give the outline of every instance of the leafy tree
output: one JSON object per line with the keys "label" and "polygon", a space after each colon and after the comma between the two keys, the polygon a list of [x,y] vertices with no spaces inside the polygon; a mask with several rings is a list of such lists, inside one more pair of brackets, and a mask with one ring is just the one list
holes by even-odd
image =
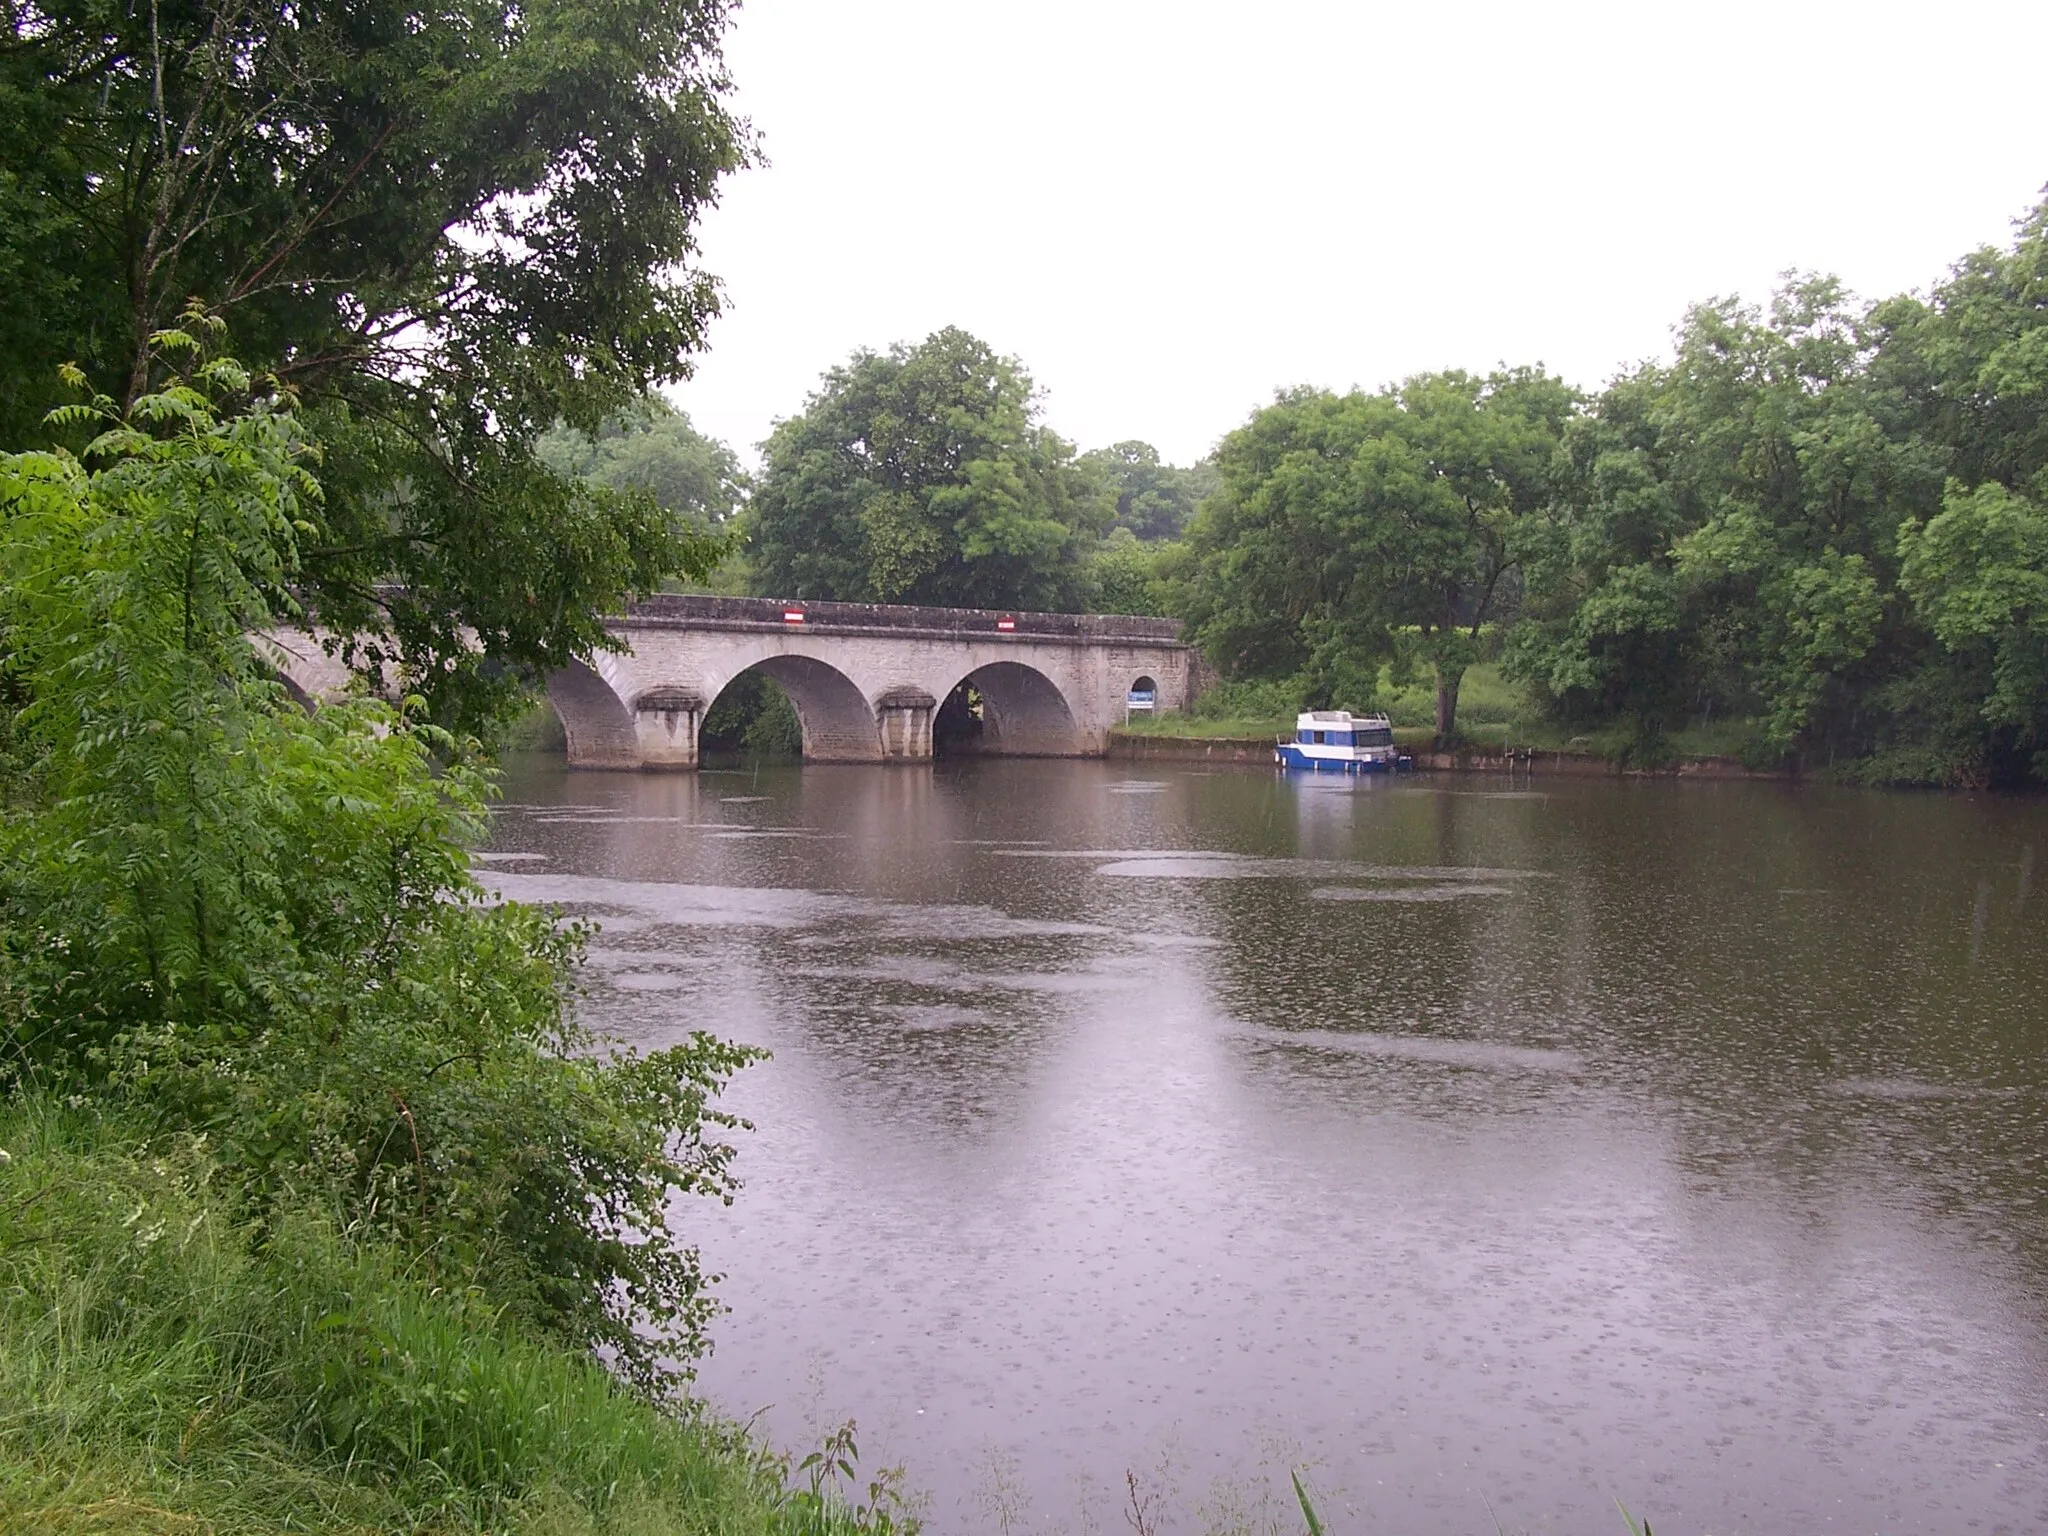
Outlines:
{"label": "leafy tree", "polygon": [[197,320],[159,343],[190,371],[122,407],[110,397],[65,412],[60,425],[91,435],[82,460],[66,451],[0,455],[0,744],[0,1080],[150,1116],[167,1128],[207,1133],[259,1216],[275,1220],[303,1203],[407,1245],[441,1284],[479,1284],[517,1316],[608,1352],[641,1384],[656,1389],[699,1350],[711,1305],[694,1252],[668,1235],[669,1204],[682,1192],[730,1197],[730,1150],[711,1096],[750,1054],[703,1036],[647,1057],[602,1054],[567,1012],[565,975],[581,941],[540,910],[487,902],[470,877],[464,846],[480,829],[488,786],[464,743],[403,710],[363,698],[307,713],[291,701],[248,636],[290,601],[321,500],[312,445],[284,395],[226,360],[198,361]]}
{"label": "leafy tree", "polygon": [[1456,504],[1417,541],[1396,593],[1395,621],[1413,632],[1407,658],[1427,663],[1436,691],[1435,730],[1440,743],[1455,739],[1458,691],[1464,672],[1481,657],[1482,631],[1503,614],[1514,594],[1520,529],[1548,497],[1552,462],[1561,430],[1578,406],[1578,397],[1561,380],[1527,367],[1480,378],[1456,371],[1412,379],[1399,394],[1409,439],[1424,456],[1436,487],[1456,497]]}
{"label": "leafy tree", "polygon": [[[1222,482],[1189,531],[1195,566],[1181,600],[1195,638],[1228,676],[1270,680],[1312,670],[1324,702],[1342,684],[1368,692],[1391,648],[1391,616],[1378,598],[1377,576],[1391,565],[1390,543],[1403,533],[1398,517],[1376,516],[1391,504],[1426,500],[1434,494],[1424,468],[1392,429],[1399,406],[1386,396],[1344,396],[1304,389],[1283,394],[1223,440],[1216,457]],[[1352,660],[1349,676],[1338,677],[1338,662]]]}
{"label": "leafy tree", "polygon": [[1196,567],[1183,599],[1197,638],[1229,672],[1254,679],[1304,673],[1310,699],[1371,696],[1384,663],[1429,665],[1436,681],[1438,738],[1455,736],[1458,683],[1478,653],[1483,632],[1511,598],[1518,526],[1547,496],[1550,459],[1576,398],[1561,382],[1532,369],[1479,377],[1457,372],[1417,376],[1396,389],[1342,396],[1307,389],[1285,394],[1224,440],[1217,457],[1222,481],[1190,532]]}
{"label": "leafy tree", "polygon": [[1129,528],[1119,526],[1091,553],[1087,575],[1093,610],[1104,613],[1166,616],[1171,610],[1171,595],[1161,574],[1183,552],[1180,544],[1164,541],[1145,544]]}
{"label": "leafy tree", "polygon": [[775,757],[799,758],[803,747],[801,721],[787,695],[764,673],[748,670],[732,680],[707,710],[699,732],[700,751],[742,754],[751,758]]}
{"label": "leafy tree", "polygon": [[1944,648],[1974,664],[1986,680],[1980,686],[1982,727],[2020,749],[2032,749],[2034,773],[2048,778],[2048,509],[1992,481],[1966,491],[1958,482],[1950,486],[1941,512],[1922,526],[1908,522],[1900,530],[1901,585]]}
{"label": "leafy tree", "polygon": [[2048,501],[2048,198],[2021,220],[2010,250],[1981,249],[1964,257],[1926,300],[1901,296],[1874,306],[1869,321],[1878,344],[1871,367],[1910,404],[1911,418],[1898,429],[1918,432],[1949,454],[1947,472],[1966,486],[1994,482]]}
{"label": "leafy tree", "polygon": [[535,448],[541,461],[562,478],[581,478],[615,490],[643,492],[662,508],[710,528],[725,523],[738,511],[746,495],[749,480],[731,447],[697,432],[686,415],[655,395],[607,417],[592,433],[559,423],[539,438]]}
{"label": "leafy tree", "polygon": [[1694,657],[1700,648],[1670,570],[1670,549],[1687,527],[1682,499],[1666,477],[1653,415],[1657,394],[1656,375],[1645,371],[1619,379],[1599,398],[1594,409],[1566,424],[1554,470],[1554,499],[1517,531],[1524,576],[1523,605],[1506,647],[1505,666],[1566,718],[1625,717],[1658,724],[1683,712]]}
{"label": "leafy tree", "polygon": [[1175,538],[1183,532],[1200,501],[1214,489],[1218,479],[1213,463],[1207,462],[1185,469],[1162,463],[1157,450],[1147,443],[1132,440],[1082,454],[1077,461],[1084,470],[1100,475],[1116,497],[1115,526],[1131,531],[1138,539],[1149,541]]}
{"label": "leafy tree", "polygon": [[1731,301],[1695,307],[1680,330],[1674,363],[1640,369],[1613,384],[1589,420],[1568,434],[1555,497],[1526,533],[1527,613],[1509,646],[1508,666],[1570,715],[1632,714],[1649,740],[1687,716],[1721,712],[1756,714],[1779,752],[1826,734],[1851,717],[1885,656],[1907,641],[1885,599],[1896,575],[1893,529],[1939,495],[1941,456],[1904,426],[1911,404],[1870,366],[1878,337],[1835,280],[1807,277],[1787,283],[1767,314]]}
{"label": "leafy tree", "polygon": [[829,373],[802,413],[778,425],[766,444],[765,463],[749,518],[751,557],[762,591],[792,597],[1065,611],[1085,607],[1088,597],[1085,558],[1112,516],[1107,494],[1095,478],[1075,466],[1071,447],[1035,421],[1031,381],[1014,359],[1001,358],[967,332],[948,327],[915,346],[898,345],[885,354],[862,352]]}
{"label": "leafy tree", "polygon": [[715,552],[651,502],[564,483],[533,458],[533,440],[559,418],[586,429],[686,368],[718,303],[713,281],[691,267],[698,214],[746,152],[746,129],[726,112],[719,50],[729,0],[567,0],[425,8],[398,0],[203,0],[124,7],[95,0],[18,0],[0,49],[0,280],[35,303],[7,305],[0,344],[0,443],[37,442],[60,362],[75,361],[97,391],[129,405],[158,387],[149,341],[195,297],[233,322],[242,354],[296,391],[327,452],[322,502],[305,508],[298,582],[325,624],[359,635],[358,661],[392,660],[446,718],[472,718],[504,703],[519,674],[603,646],[603,607]]}
{"label": "leafy tree", "polygon": [[1926,443],[1950,477],[1939,505],[1920,508],[1899,528],[1900,584],[1908,597],[1905,638],[1869,697],[1874,774],[1914,781],[1977,782],[2029,768],[2036,779],[2048,778],[2036,719],[2029,721],[2026,635],[2039,618],[2024,602],[2030,555],[2029,511],[2048,504],[2048,200],[2021,220],[2010,250],[1981,249],[1963,258],[1928,298],[1898,297],[1874,306],[1868,323],[1878,340],[1870,370],[1906,407],[1891,431]]}

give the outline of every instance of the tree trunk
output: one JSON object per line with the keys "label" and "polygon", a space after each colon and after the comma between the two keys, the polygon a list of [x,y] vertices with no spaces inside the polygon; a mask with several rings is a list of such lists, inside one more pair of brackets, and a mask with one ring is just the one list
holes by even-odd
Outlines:
{"label": "tree trunk", "polygon": [[1436,694],[1435,709],[1435,744],[1441,750],[1448,750],[1455,740],[1457,703],[1463,670],[1447,671],[1440,662],[1433,667]]}

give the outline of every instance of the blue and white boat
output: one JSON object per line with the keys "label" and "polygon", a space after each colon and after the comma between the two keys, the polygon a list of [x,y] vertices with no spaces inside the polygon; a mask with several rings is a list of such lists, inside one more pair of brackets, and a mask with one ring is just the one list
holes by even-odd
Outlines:
{"label": "blue and white boat", "polygon": [[1404,771],[1413,767],[1413,759],[1400,753],[1394,742],[1391,720],[1384,714],[1355,716],[1345,711],[1312,711],[1299,714],[1295,740],[1281,740],[1276,746],[1276,761],[1284,768],[1323,772],[1368,773]]}

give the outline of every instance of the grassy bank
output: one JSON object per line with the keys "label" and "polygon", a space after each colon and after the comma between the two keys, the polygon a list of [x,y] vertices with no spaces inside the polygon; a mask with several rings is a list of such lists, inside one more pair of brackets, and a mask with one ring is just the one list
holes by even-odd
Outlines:
{"label": "grassy bank", "polygon": [[132,1129],[19,1096],[0,1112],[0,1448],[0,1530],[34,1536],[50,1533],[492,1532],[568,1536],[584,1533],[821,1533],[891,1529],[887,1515],[863,1517],[823,1485],[788,1490],[788,1467],[736,1427],[695,1409],[661,1410],[627,1393],[588,1355],[518,1331],[482,1296],[437,1276],[434,1259],[355,1239],[312,1214],[249,1223],[194,1137],[139,1138]]}
{"label": "grassy bank", "polygon": [[[1508,750],[1575,753],[1610,761],[1629,761],[1644,755],[1645,745],[1631,727],[1616,725],[1590,731],[1538,718],[1493,664],[1479,664],[1468,671],[1461,688],[1458,718],[1459,742],[1474,750],[1497,753]],[[1200,740],[1266,740],[1294,734],[1295,713],[1273,687],[1226,685],[1199,703],[1194,713],[1136,717],[1117,729],[1128,735]],[[1669,761],[1704,758],[1742,758],[1757,751],[1760,735],[1754,723],[1746,720],[1692,721],[1647,748],[1654,758]],[[1396,690],[1385,677],[1375,706],[1393,719],[1397,743],[1410,750],[1427,749],[1435,739],[1433,691],[1419,682]]]}
{"label": "grassy bank", "polygon": [[[355,1536],[880,1536],[916,1530],[902,1501],[854,1471],[849,1435],[794,1469],[736,1425],[688,1405],[666,1412],[624,1392],[590,1356],[523,1334],[481,1295],[437,1274],[433,1255],[412,1255],[338,1231],[314,1213],[251,1223],[196,1137],[157,1136],[37,1097],[0,1102],[0,1532],[13,1536]],[[1147,1531],[1314,1533],[1326,1528],[1303,1496],[1297,1523],[1283,1476],[1254,1488],[1211,1488],[1208,1504],[1181,1501],[1163,1470],[1133,1477],[1126,1520]]]}

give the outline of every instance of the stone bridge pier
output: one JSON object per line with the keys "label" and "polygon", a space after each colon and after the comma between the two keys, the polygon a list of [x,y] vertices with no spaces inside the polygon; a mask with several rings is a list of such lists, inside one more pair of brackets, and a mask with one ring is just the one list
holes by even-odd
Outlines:
{"label": "stone bridge pier", "polygon": [[1056,615],[690,596],[648,599],[608,623],[628,649],[558,669],[547,679],[549,699],[564,724],[572,766],[685,770],[696,766],[703,718],[725,688],[746,671],[765,674],[788,696],[801,722],[805,759],[823,762],[923,762],[932,759],[935,722],[947,699],[964,683],[980,699],[982,753],[1035,756],[1100,755],[1133,690],[1152,693],[1160,709],[1183,709],[1190,701],[1195,657],[1171,621],[1118,616]]}

